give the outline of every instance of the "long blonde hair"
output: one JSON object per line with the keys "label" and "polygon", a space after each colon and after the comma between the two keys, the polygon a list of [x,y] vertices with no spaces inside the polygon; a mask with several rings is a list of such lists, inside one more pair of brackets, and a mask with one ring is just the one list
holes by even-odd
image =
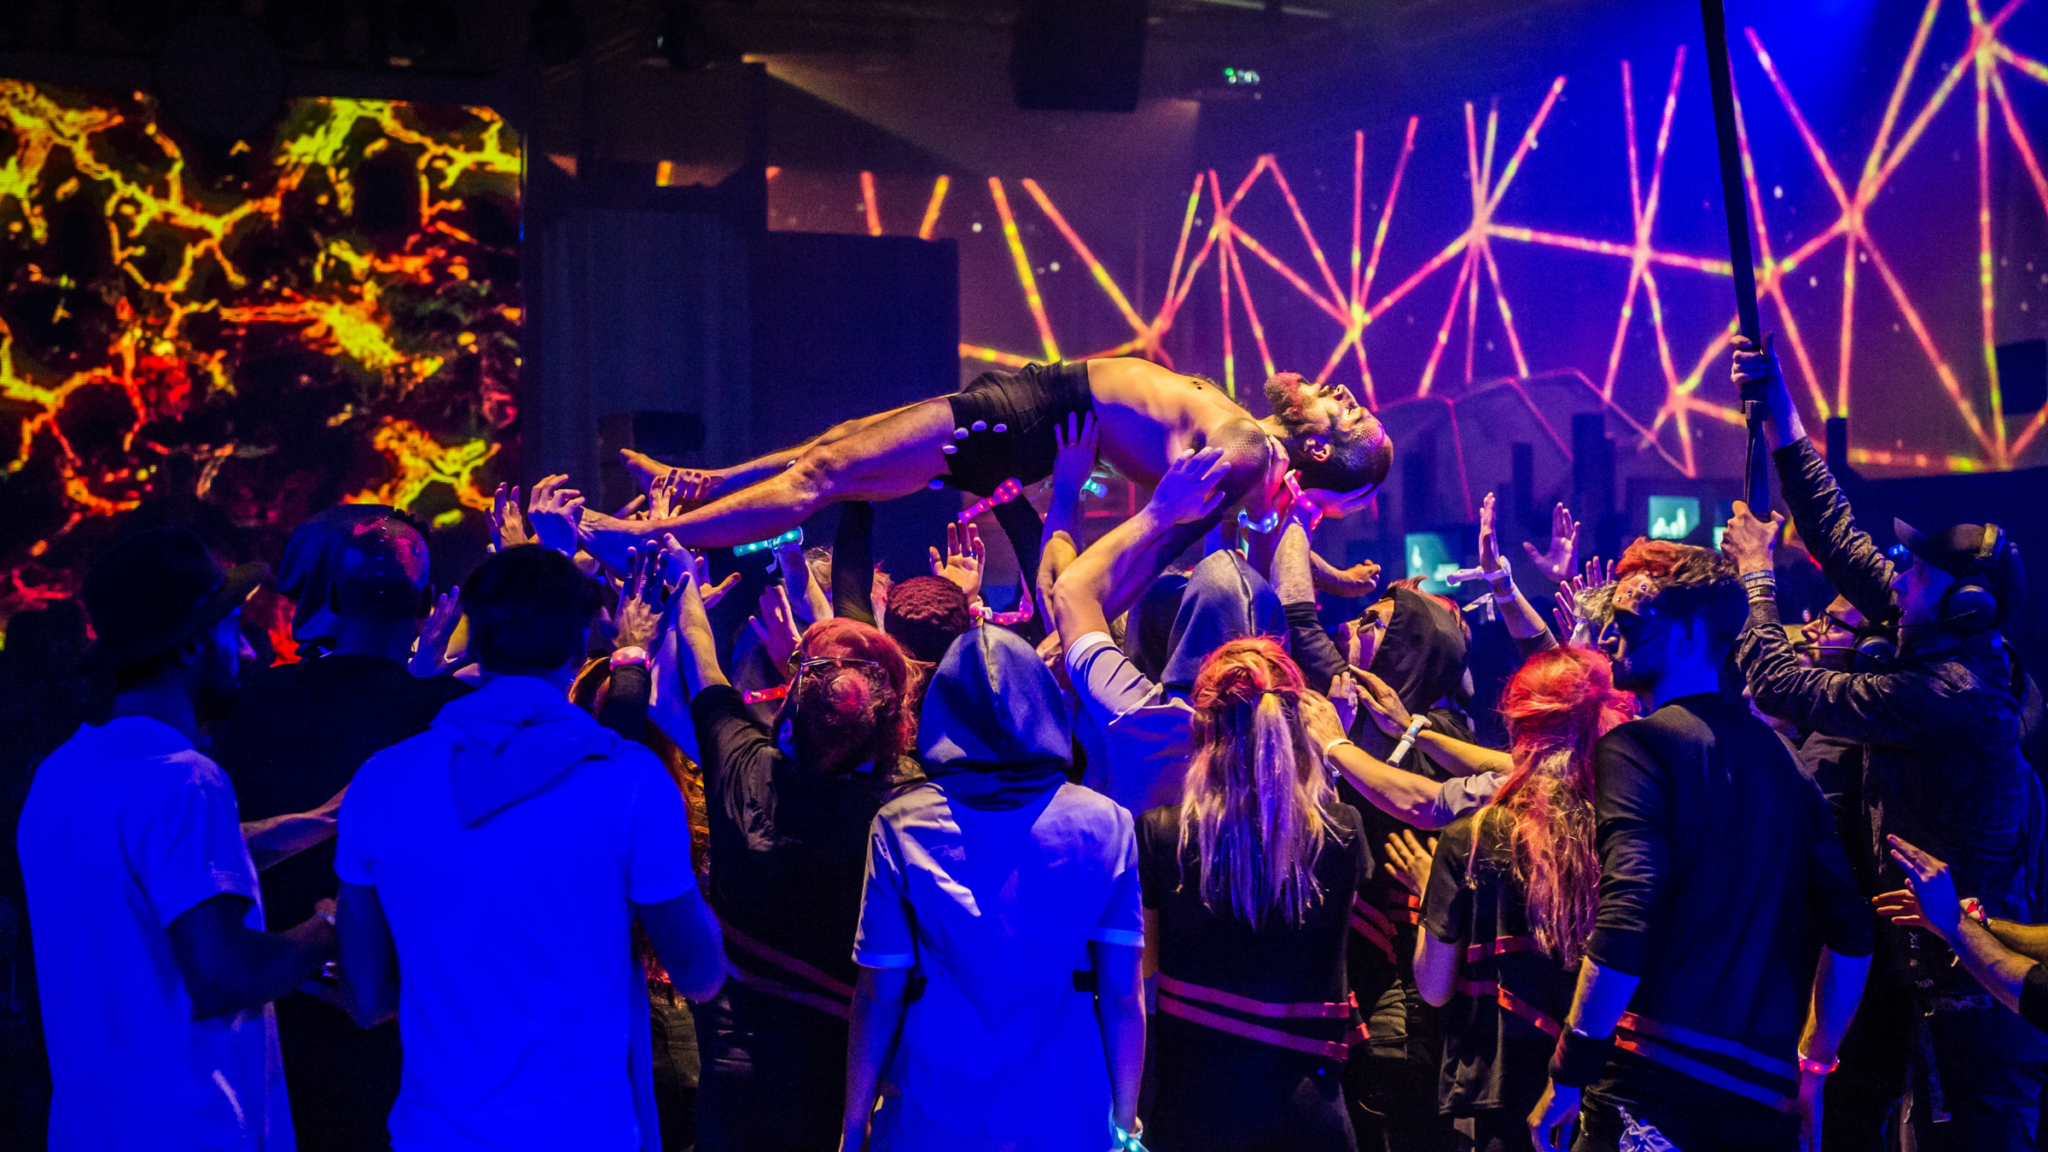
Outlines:
{"label": "long blonde hair", "polygon": [[1325,810],[1337,797],[1304,728],[1298,704],[1305,687],[1301,671],[1275,639],[1260,637],[1230,641],[1213,652],[1199,671],[1192,693],[1191,753],[1179,815],[1179,838],[1183,875],[1191,848],[1199,867],[1198,890],[1205,906],[1218,913],[1225,911],[1259,928],[1274,914],[1296,925],[1322,898],[1314,867],[1331,829]]}

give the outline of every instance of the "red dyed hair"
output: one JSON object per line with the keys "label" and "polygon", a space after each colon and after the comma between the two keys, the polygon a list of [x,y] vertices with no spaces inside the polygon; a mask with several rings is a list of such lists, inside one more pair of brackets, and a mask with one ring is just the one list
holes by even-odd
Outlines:
{"label": "red dyed hair", "polygon": [[816,763],[857,764],[902,755],[915,746],[916,714],[910,705],[916,680],[910,655],[901,643],[870,625],[836,617],[815,623],[806,633],[796,659],[846,658],[874,663],[828,665],[802,677],[790,692],[803,728],[795,734],[800,755]]}
{"label": "red dyed hair", "polygon": [[[1525,663],[1506,684],[1500,706],[1510,734],[1513,770],[1479,820],[1482,830],[1489,820],[1504,820],[1514,878],[1526,895],[1530,926],[1542,949],[1567,967],[1575,966],[1582,957],[1597,912],[1600,865],[1595,845],[1593,746],[1601,736],[1636,713],[1634,697],[1613,687],[1608,659],[1593,649],[1565,646],[1541,652]],[[1474,836],[1474,855],[1482,837]]]}
{"label": "red dyed hair", "polygon": [[1260,927],[1275,913],[1296,925],[1322,897],[1313,870],[1330,826],[1324,810],[1337,796],[1302,722],[1298,701],[1306,689],[1302,673],[1278,641],[1266,636],[1230,641],[1212,652],[1198,673],[1191,695],[1190,758],[1179,816],[1181,860],[1192,854],[1199,863],[1199,890],[1205,906]]}

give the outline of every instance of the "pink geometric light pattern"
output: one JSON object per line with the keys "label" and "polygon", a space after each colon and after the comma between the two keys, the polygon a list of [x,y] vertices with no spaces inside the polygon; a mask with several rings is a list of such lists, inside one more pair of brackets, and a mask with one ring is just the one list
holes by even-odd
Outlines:
{"label": "pink geometric light pattern", "polygon": [[[1386,242],[1421,122],[1408,119],[1375,227],[1365,234],[1365,133],[1355,133],[1347,279],[1338,277],[1274,155],[1261,156],[1228,193],[1215,170],[1197,175],[1189,193],[1165,290],[1156,311],[1143,315],[1035,180],[1017,181],[1131,328],[1131,338],[1090,355],[1138,355],[1173,363],[1162,343],[1208,264],[1214,262],[1223,384],[1235,394],[1237,362],[1231,311],[1241,308],[1263,371],[1276,368],[1244,268],[1248,253],[1330,321],[1334,343],[1316,378],[1355,381],[1372,407],[1430,397],[1450,374],[1474,382],[1474,346],[1482,325],[1498,324],[1519,377],[1556,369],[1579,381],[1651,448],[1688,478],[1700,475],[1691,421],[1697,417],[1739,426],[1739,411],[1699,396],[1700,385],[1724,360],[1737,326],[1728,300],[1728,321],[1685,364],[1667,331],[1660,277],[1678,274],[1730,277],[1727,259],[1664,250],[1655,240],[1665,163],[1687,55],[1682,45],[1674,56],[1646,168],[1637,124],[1634,74],[1628,62],[1621,63],[1622,124],[1626,137],[1632,233],[1624,238],[1577,235],[1523,226],[1500,218],[1502,199],[1525,166],[1568,81],[1558,76],[1499,167],[1500,112],[1489,110],[1482,126],[1472,103],[1464,104],[1465,167],[1471,191],[1470,220],[1442,248],[1376,296]],[[1772,219],[1761,192],[1740,93],[1737,114],[1744,181],[1756,247],[1758,299],[1769,304],[1794,383],[1820,417],[1848,414],[1860,265],[1866,262],[1982,455],[1851,449],[1851,462],[1940,471],[2008,469],[2048,423],[2046,408],[2013,430],[2005,416],[1995,357],[1990,173],[1993,111],[2047,213],[2048,180],[2007,88],[2007,74],[2048,85],[2048,66],[2000,39],[2001,31],[2024,0],[2009,0],[1989,15],[1980,0],[1926,0],[1876,133],[1852,181],[1819,140],[1779,63],[1753,28],[1740,34],[1833,201],[1833,217],[1780,255],[1770,240],[1787,222]],[[1987,410],[1980,411],[1869,227],[1867,212],[1968,76],[1974,82],[1980,350],[1990,383]],[[1496,241],[1569,250],[1626,261],[1628,273],[1604,370],[1573,364],[1534,364],[1522,340],[1494,252]],[[1397,304],[1424,294],[1443,271],[1452,283],[1413,393],[1393,398],[1374,376],[1364,335]],[[1842,291],[1832,396],[1784,289],[1788,277],[1820,258],[1837,239],[1843,243]],[[1624,410],[1614,398],[1627,338],[1639,319],[1640,303],[1653,335],[1663,400],[1645,421]],[[1239,208],[1263,178],[1279,192],[1310,256],[1306,270],[1284,259],[1238,220]],[[1003,180],[991,177],[988,188],[1047,358],[1059,350]],[[1965,11],[1970,29],[1967,45],[1908,116],[1907,98],[1927,63],[1927,44],[1944,9]],[[962,358],[1019,367],[1031,358],[992,347],[963,342]],[[919,233],[929,237],[945,193],[943,176]]]}

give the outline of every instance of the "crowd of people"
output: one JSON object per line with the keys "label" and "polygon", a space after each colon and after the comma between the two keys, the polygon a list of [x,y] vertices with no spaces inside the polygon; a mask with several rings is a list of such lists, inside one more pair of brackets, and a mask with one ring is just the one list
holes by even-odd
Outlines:
{"label": "crowd of people", "polygon": [[[1580,563],[1568,511],[1528,566],[1557,587],[1525,596],[1503,554],[1488,495],[1468,583],[1520,652],[1498,701],[1506,747],[1479,738],[1471,663],[1477,613],[1366,563],[1338,569],[1312,550],[1319,522],[1362,510],[1392,459],[1387,434],[1347,390],[1276,376],[1257,421],[1208,383],[1140,361],[1090,361],[984,376],[956,396],[849,423],[790,451],[711,473],[628,456],[645,496],[619,515],[596,514],[561,475],[497,493],[491,555],[456,588],[434,594],[424,531],[395,508],[347,504],[299,526],[277,568],[301,660],[255,670],[240,611],[268,571],[225,567],[186,528],[132,532],[93,565],[81,599],[10,621],[5,657],[43,661],[14,697],[33,768],[16,835],[51,1082],[51,1149],[560,1149],[1414,1152],[2033,1149],[2048,1046],[2048,804],[2025,752],[2038,697],[2000,638],[2024,586],[2017,549],[1993,523],[1866,535],[1802,427],[1770,348],[1738,342],[1733,376],[1762,383],[1790,522],[1839,598],[1810,621],[1780,609],[1780,516],[1736,505],[1719,550],[1639,539],[1614,564]],[[875,564],[873,504],[933,482],[985,497],[931,547],[931,573],[890,583]],[[736,637],[711,624],[738,575],[713,583],[704,550],[763,541],[777,575]],[[1081,548],[1082,493],[1103,466],[1151,489],[1137,513]],[[992,509],[1020,558],[1019,603],[998,611],[973,513]],[[807,551],[784,532],[830,502],[841,504],[834,543]]]}

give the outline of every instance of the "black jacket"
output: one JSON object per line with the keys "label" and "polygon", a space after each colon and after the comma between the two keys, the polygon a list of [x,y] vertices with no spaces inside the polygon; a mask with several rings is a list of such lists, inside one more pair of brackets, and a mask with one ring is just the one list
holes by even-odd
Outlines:
{"label": "black jacket", "polygon": [[[2011,688],[2011,665],[2000,636],[1992,632],[1930,658],[1904,658],[1890,672],[1852,673],[1800,668],[1782,629],[1774,602],[1757,600],[1734,654],[1759,709],[1805,729],[1865,745],[1862,804],[1866,818],[1869,858],[1877,862],[1880,888],[1904,888],[1904,875],[1889,858],[1884,837],[1895,834],[1950,863],[1959,893],[1981,898],[1993,916],[2039,921],[2040,842],[2044,824],[2040,783],[2021,755],[2020,705]],[[1811,441],[1803,439],[1774,453],[1785,499],[1801,534],[1834,587],[1871,620],[1895,619],[1894,566],[1866,533],[1855,528],[1847,502]],[[1927,953],[1925,940],[1894,955]],[[1936,977],[1947,965],[1944,956],[1927,964]]]}

